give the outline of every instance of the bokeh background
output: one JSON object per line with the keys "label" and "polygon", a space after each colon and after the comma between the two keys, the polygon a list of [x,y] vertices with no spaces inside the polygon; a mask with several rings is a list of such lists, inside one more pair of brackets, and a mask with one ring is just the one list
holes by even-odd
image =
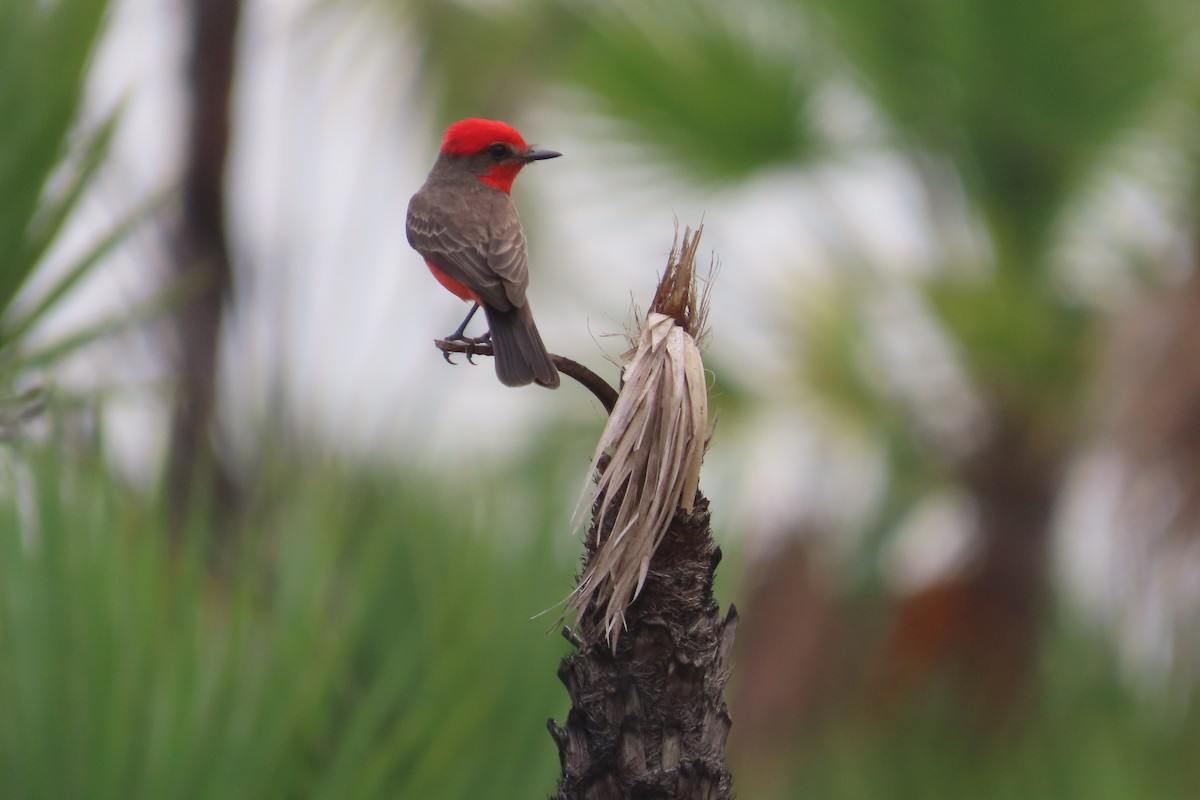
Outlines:
{"label": "bokeh background", "polygon": [[506,390],[486,365],[447,367],[432,345],[466,310],[436,286],[403,238],[404,207],[431,165],[443,126],[465,115],[502,118],[566,157],[527,169],[514,192],[531,242],[531,302],[549,347],[615,380],[632,306],[646,306],[678,225],[699,225],[716,262],[707,366],[718,419],[702,482],[724,554],[718,598],[742,614],[728,698],[735,723],[728,754],[740,798],[1195,798],[1200,779],[1196,698],[1200,641],[1200,7],[1185,0],[653,0],[2,0],[0,29],[0,796],[15,798],[511,798],[549,795],[558,769],[544,720],[566,716],[567,698],[554,673],[567,645],[551,630],[582,551],[568,524],[604,414],[581,388]]}

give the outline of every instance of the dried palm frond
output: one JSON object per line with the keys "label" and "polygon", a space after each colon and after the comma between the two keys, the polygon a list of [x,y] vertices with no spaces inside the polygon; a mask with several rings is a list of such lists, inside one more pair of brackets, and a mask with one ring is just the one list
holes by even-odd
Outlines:
{"label": "dried palm frond", "polygon": [[697,293],[694,260],[702,227],[693,234],[686,230],[681,245],[674,248],[649,313],[636,337],[636,345],[627,355],[623,387],[592,459],[592,471],[599,473],[594,487],[585,488],[576,513],[576,529],[581,525],[587,508],[594,508],[593,530],[597,539],[605,529],[611,532],[589,549],[590,556],[569,605],[582,615],[592,605],[602,614],[605,636],[615,649],[626,610],[642,589],[653,557],[677,509],[690,513],[698,485],[701,465],[708,438],[707,382],[697,340],[703,337],[709,290]]}

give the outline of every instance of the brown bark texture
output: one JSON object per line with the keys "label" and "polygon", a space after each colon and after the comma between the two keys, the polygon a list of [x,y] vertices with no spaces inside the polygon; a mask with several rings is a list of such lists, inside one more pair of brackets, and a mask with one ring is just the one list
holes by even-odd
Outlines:
{"label": "brown bark texture", "polygon": [[[559,751],[562,772],[555,800],[724,800],[731,796],[731,777],[724,765],[723,752],[731,721],[723,697],[737,616],[732,605],[724,619],[712,594],[713,578],[722,554],[711,538],[709,504],[698,491],[692,512],[677,511],[653,559],[643,589],[625,613],[626,629],[613,648],[606,636],[603,610],[591,604],[579,619],[578,633],[563,632],[578,650],[561,661],[559,672],[573,705],[562,727],[551,720],[548,725]],[[604,530],[597,530],[595,513],[587,538],[583,570],[611,531],[613,516],[609,514]]]}

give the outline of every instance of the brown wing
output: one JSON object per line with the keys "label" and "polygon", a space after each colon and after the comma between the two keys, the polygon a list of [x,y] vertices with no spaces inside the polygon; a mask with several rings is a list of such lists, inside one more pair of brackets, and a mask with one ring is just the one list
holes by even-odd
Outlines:
{"label": "brown wing", "polygon": [[518,216],[507,195],[503,195],[509,207],[509,213],[502,215],[492,226],[488,249],[488,263],[495,274],[499,276],[504,285],[507,297],[514,307],[524,306],[526,302],[525,294],[528,283],[527,250],[526,241]]}
{"label": "brown wing", "polygon": [[410,245],[442,272],[476,292],[486,305],[503,312],[524,305],[527,282],[527,255],[524,235],[511,200],[503,193],[480,184],[481,191],[441,191],[425,186],[410,201],[407,218],[407,235]]}

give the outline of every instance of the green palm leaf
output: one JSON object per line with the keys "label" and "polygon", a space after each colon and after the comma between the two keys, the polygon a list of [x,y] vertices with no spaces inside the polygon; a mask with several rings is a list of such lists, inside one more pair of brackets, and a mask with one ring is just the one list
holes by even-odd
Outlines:
{"label": "green palm leaf", "polygon": [[[70,131],[78,116],[86,71],[107,7],[107,0],[76,0],[46,3],[38,0],[7,0],[0,11],[0,118],[0,313],[6,313],[23,284],[31,275],[66,213],[71,209],[105,145],[112,125],[103,125],[79,165],[62,175]],[[46,193],[53,177],[60,179],[67,190],[49,199]]]}
{"label": "green palm leaf", "polygon": [[1169,41],[1156,5],[1133,0],[1065,0],[1051,4],[1030,0],[998,3],[945,0],[813,0],[832,20],[832,37],[845,49],[868,90],[914,147],[947,156],[964,177],[970,194],[988,221],[1006,267],[1035,268],[1062,209],[1103,150],[1136,113],[1166,74]]}
{"label": "green palm leaf", "polygon": [[[592,93],[601,112],[623,123],[622,131],[631,138],[653,145],[657,154],[686,168],[691,179],[724,182],[737,180],[766,167],[793,163],[812,155],[815,146],[807,115],[814,77],[798,26],[790,32],[745,23],[755,15],[711,3],[672,2],[645,4],[621,4],[610,10],[588,5],[588,26],[566,78]],[[784,23],[797,24],[793,17],[784,17]]]}

